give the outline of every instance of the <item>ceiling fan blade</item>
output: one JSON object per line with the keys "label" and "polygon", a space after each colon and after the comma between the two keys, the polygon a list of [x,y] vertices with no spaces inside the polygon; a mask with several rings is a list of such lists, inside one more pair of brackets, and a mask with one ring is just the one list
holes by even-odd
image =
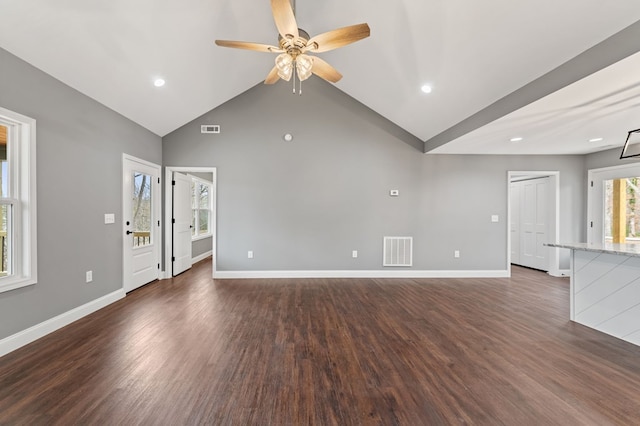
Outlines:
{"label": "ceiling fan blade", "polygon": [[273,52],[275,53],[284,52],[278,47],[257,43],[238,41],[224,40],[215,40],[216,45],[224,47],[243,49],[270,53]]}
{"label": "ceiling fan blade", "polygon": [[271,0],[272,11],[275,23],[279,33],[283,38],[287,38],[287,34],[295,38],[299,36],[298,28],[293,10],[291,5],[290,0]]}
{"label": "ceiling fan blade", "polygon": [[355,42],[370,36],[370,27],[365,23],[345,27],[330,31],[311,38],[308,42],[306,51],[321,53],[341,47]]}
{"label": "ceiling fan blade", "polygon": [[272,70],[269,73],[264,82],[264,84],[275,84],[280,78],[278,74],[278,68],[274,66]]}
{"label": "ceiling fan blade", "polygon": [[339,81],[343,76],[332,66],[325,61],[319,58],[314,56],[313,59],[313,66],[311,71],[318,76],[330,82],[335,83]]}

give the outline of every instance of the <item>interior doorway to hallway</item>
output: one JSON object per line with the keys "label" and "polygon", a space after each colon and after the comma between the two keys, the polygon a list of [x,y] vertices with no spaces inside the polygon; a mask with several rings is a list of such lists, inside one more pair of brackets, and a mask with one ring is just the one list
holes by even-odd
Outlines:
{"label": "interior doorway to hallway", "polygon": [[[164,274],[166,278],[176,275],[178,271],[174,271],[174,258],[180,258],[180,264],[178,269],[184,269],[186,259],[180,253],[184,253],[182,245],[189,243],[197,244],[204,241],[197,238],[174,238],[174,223],[177,201],[174,196],[174,186],[172,183],[176,174],[191,176],[202,179],[205,176],[207,181],[211,178],[211,190],[208,195],[211,205],[209,224],[211,232],[211,243],[212,277],[216,276],[217,240],[217,204],[216,200],[217,188],[217,172],[215,167],[183,167],[174,166],[170,167],[165,167],[165,204],[164,215],[165,221],[164,270]],[[191,226],[198,226],[199,218],[194,216]],[[189,209],[196,212],[198,216],[198,206],[190,204]],[[185,211],[184,198],[179,207],[182,207],[181,211]],[[198,261],[198,255],[192,259]],[[175,247],[179,243],[182,247]]]}

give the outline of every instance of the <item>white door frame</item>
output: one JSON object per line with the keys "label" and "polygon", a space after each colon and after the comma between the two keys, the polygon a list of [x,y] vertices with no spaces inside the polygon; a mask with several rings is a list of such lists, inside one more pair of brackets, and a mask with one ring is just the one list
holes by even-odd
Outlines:
{"label": "white door frame", "polygon": [[[129,161],[141,164],[148,167],[156,170],[158,179],[161,179],[161,166],[139,158],[123,153],[122,160],[122,197],[130,191],[126,184],[124,176],[125,162]],[[125,268],[125,264],[128,260],[125,258],[126,254],[124,247],[125,241],[125,233],[127,230],[125,218],[131,213],[124,210],[126,209],[123,197],[122,213],[122,236],[123,240],[122,247],[123,269],[122,275],[123,279],[122,285],[124,290],[129,291],[125,288],[127,268]],[[161,182],[151,187],[156,189],[152,194],[152,204],[154,220],[160,220],[161,216]],[[156,263],[160,265],[161,261],[163,231],[161,226],[157,226],[157,235],[155,244],[157,244],[156,255]],[[161,278],[160,270],[157,270],[156,279]]]}
{"label": "white door frame", "polygon": [[171,262],[173,238],[171,227],[173,195],[171,183],[174,172],[193,173],[212,173],[213,188],[212,207],[213,218],[211,222],[213,236],[212,245],[212,279],[216,276],[217,260],[217,171],[216,167],[191,167],[165,166],[165,173],[165,234],[164,278],[171,278]]}
{"label": "white door frame", "polygon": [[[508,276],[511,277],[511,193],[510,188],[511,180],[518,176],[523,176],[542,177],[553,176],[555,184],[550,186],[551,190],[554,191],[553,197],[555,201],[555,212],[553,212],[555,220],[550,224],[552,229],[549,235],[554,240],[549,242],[559,242],[559,211],[560,207],[559,198],[559,189],[560,171],[508,171],[507,182],[507,241],[507,266]],[[562,275],[559,266],[559,249],[555,248],[549,248],[550,252],[549,259],[549,269],[548,274],[558,276]]]}

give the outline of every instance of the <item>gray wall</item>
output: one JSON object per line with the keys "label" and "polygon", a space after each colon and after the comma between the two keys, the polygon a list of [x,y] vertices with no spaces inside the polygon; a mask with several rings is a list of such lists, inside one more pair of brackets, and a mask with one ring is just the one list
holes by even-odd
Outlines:
{"label": "gray wall", "polygon": [[[302,96],[293,95],[289,84],[259,85],[163,138],[163,159],[166,165],[217,167],[218,249],[218,270],[382,270],[382,236],[414,236],[414,270],[505,270],[507,256],[507,171],[512,170],[560,170],[561,206],[560,240],[565,241],[582,241],[584,232],[584,156],[476,156],[423,155],[418,141],[364,106],[320,79],[312,78],[304,83]],[[221,124],[222,134],[200,135],[200,124]],[[391,198],[387,192],[398,188],[401,197]],[[282,137],[286,133],[293,133],[294,140],[286,143]],[[500,215],[500,223],[490,223],[492,214]],[[452,258],[455,249],[462,251],[460,260]],[[357,259],[350,258],[352,249],[360,251]],[[254,250],[254,259],[247,259],[247,250]]]}
{"label": "gray wall", "polygon": [[[614,148],[604,151],[594,153],[585,156],[585,167],[586,171],[593,169],[624,165],[632,163],[640,162],[640,157],[634,157],[627,159],[620,159],[620,155],[622,150],[622,146],[626,137],[626,135],[620,137],[621,138],[619,147]],[[585,181],[587,176],[585,173]]]}
{"label": "gray wall", "polygon": [[212,251],[212,244],[213,238],[209,237],[207,238],[200,239],[192,242],[192,258],[194,258],[210,251]]}
{"label": "gray wall", "polygon": [[[161,138],[22,61],[0,48],[0,106],[35,119],[37,124],[38,284],[0,294],[0,339],[122,288],[122,156],[123,152],[160,164],[162,160]],[[115,225],[104,225],[104,213],[116,213]],[[85,284],[86,270],[93,270],[93,283]]]}
{"label": "gray wall", "polygon": [[[159,137],[0,49],[0,106],[37,119],[38,263],[38,284],[0,294],[0,339],[122,288],[121,182],[122,152],[164,165],[218,167],[218,270],[380,270],[383,235],[412,235],[415,239],[414,269],[503,270],[506,266],[507,170],[560,170],[561,191],[561,241],[584,241],[585,157],[422,155],[421,142],[317,77],[305,82],[303,96],[292,96],[289,85],[258,86],[169,135],[161,143]],[[199,124],[222,124],[221,135],[200,135]],[[586,164],[608,165],[609,157],[587,156]],[[103,225],[103,213],[116,213],[115,225]],[[93,269],[94,283],[84,283],[84,272]],[[389,189],[401,190],[398,198],[388,197]],[[500,214],[501,223],[490,223],[491,214]],[[289,131],[295,138],[286,143],[281,136]],[[351,249],[360,251],[359,259],[351,259]],[[246,250],[254,250],[255,259],[247,260]],[[453,259],[453,249],[461,250],[461,259]]]}

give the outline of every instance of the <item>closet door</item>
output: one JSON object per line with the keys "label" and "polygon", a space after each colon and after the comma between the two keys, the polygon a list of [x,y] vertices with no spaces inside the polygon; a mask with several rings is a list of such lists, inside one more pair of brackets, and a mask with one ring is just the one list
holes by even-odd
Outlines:
{"label": "closet door", "polygon": [[516,208],[512,203],[512,221],[514,214],[513,210],[519,210],[519,217],[518,221],[519,229],[518,235],[520,251],[514,258],[512,254],[512,263],[541,270],[548,271],[548,248],[543,244],[548,241],[549,227],[549,177],[545,177],[512,183],[512,185],[519,186],[519,204]]}
{"label": "closet door", "polygon": [[511,216],[510,220],[511,222],[510,226],[511,248],[511,263],[516,264],[520,264],[521,241],[520,236],[520,215],[521,207],[520,209],[521,197],[521,186],[519,182],[512,182],[510,185],[510,194]]}

